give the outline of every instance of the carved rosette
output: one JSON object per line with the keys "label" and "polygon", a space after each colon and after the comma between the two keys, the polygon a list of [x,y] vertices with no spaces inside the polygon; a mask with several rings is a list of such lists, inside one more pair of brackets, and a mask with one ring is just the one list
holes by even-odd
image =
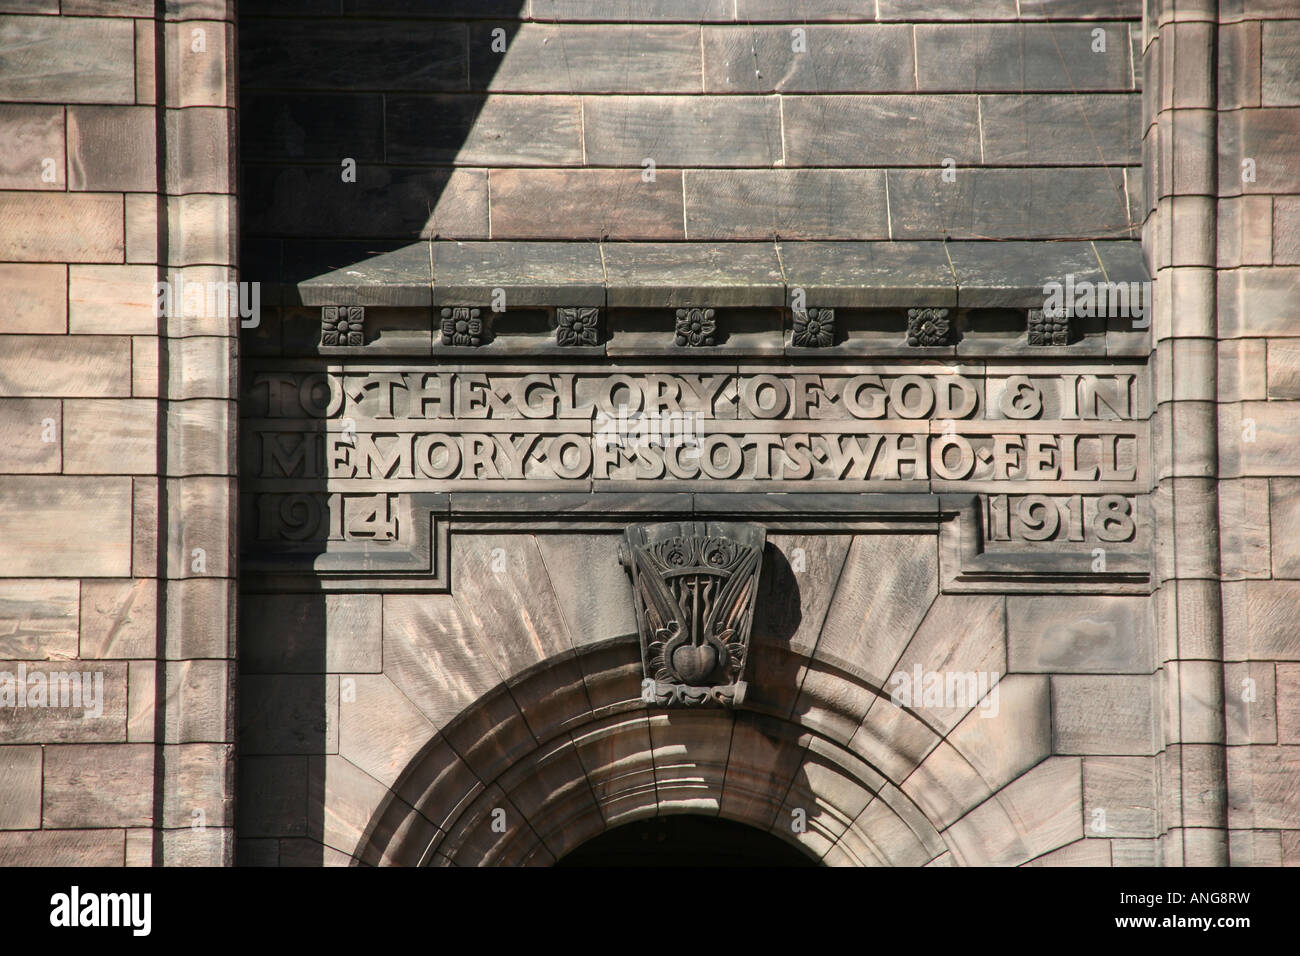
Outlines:
{"label": "carved rosette", "polygon": [[811,308],[804,310],[794,310],[792,344],[797,347],[822,348],[831,346],[834,341],[834,328],[835,316],[834,309],[824,308]]}
{"label": "carved rosette", "polygon": [[619,558],[631,577],[639,630],[643,669],[642,698],[647,704],[660,706],[741,705],[745,692],[744,674],[766,532],[755,524],[683,522],[632,526],[626,530]]}
{"label": "carved rosette", "polygon": [[353,306],[351,307],[322,307],[321,346],[364,346],[364,307]]}
{"label": "carved rosette", "polygon": [[704,347],[714,345],[717,326],[715,310],[699,308],[676,309],[675,324],[675,345],[683,347]]}
{"label": "carved rosette", "polygon": [[444,346],[477,346],[483,343],[484,331],[480,308],[450,307],[441,309],[441,341]]}
{"label": "carved rosette", "polygon": [[556,337],[558,345],[565,347],[594,346],[599,344],[599,309],[594,307],[583,308],[579,307],[562,307],[556,309],[557,321]]}
{"label": "carved rosette", "polygon": [[1043,346],[1063,346],[1069,344],[1071,334],[1069,314],[1062,310],[1028,309],[1028,344]]}
{"label": "carved rosette", "polygon": [[907,342],[909,346],[920,347],[951,345],[952,341],[952,331],[948,308],[917,308],[908,310],[908,321]]}

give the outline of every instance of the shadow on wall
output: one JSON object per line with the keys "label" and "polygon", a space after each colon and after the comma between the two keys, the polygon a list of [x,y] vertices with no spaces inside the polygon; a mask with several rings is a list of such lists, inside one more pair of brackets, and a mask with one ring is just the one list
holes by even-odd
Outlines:
{"label": "shadow on wall", "polygon": [[[475,130],[492,81],[517,30],[526,0],[336,0],[331,4],[301,0],[243,0],[239,13],[239,74],[241,271],[247,280],[293,284],[392,250],[419,238],[487,238],[487,170],[502,154],[497,128],[525,122],[524,109],[493,119],[484,130]],[[332,5],[334,13],[315,12]]]}
{"label": "shadow on wall", "polygon": [[[243,0],[238,21],[241,274],[248,281],[291,284],[433,236],[477,235],[486,216],[486,172],[457,165],[477,161],[469,144],[496,70],[519,24],[522,0]],[[296,494],[260,494],[246,484],[263,470],[262,449],[245,444],[242,453],[240,642],[237,862],[242,865],[321,865],[332,851],[324,847],[326,755],[338,752],[338,695],[349,692],[343,676],[381,670],[381,595],[325,595],[307,573],[291,588],[266,584],[266,570],[307,570],[325,550],[329,527],[324,480],[313,488],[300,479]],[[277,386],[244,375],[241,384],[240,418],[262,418]],[[268,354],[246,331],[248,353]],[[309,444],[324,434],[319,430],[305,436]]]}

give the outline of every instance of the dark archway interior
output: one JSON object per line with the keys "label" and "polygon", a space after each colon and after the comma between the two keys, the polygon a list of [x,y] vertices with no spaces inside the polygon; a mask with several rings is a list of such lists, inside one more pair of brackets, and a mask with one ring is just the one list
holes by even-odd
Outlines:
{"label": "dark archway interior", "polygon": [[657,866],[788,867],[809,867],[817,865],[816,861],[780,838],[751,827],[723,819],[696,815],[672,815],[645,819],[610,829],[584,844],[558,861],[559,867],[653,867]]}

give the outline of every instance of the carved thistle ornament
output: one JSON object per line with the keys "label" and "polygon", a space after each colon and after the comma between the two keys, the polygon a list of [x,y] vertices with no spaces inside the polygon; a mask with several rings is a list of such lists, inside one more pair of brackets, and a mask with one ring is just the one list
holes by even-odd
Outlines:
{"label": "carved thistle ornament", "polygon": [[743,679],[765,539],[764,529],[750,524],[686,522],[633,526],[627,529],[619,558],[631,577],[638,621],[643,669],[642,698],[648,704],[661,706],[740,705],[747,687]]}

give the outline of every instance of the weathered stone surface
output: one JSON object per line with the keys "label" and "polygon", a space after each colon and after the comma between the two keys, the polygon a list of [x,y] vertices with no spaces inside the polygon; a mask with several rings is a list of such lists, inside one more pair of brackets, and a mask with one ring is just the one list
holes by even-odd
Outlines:
{"label": "weathered stone surface", "polygon": [[69,268],[68,320],[69,332],[118,335],[129,334],[156,335],[159,328],[157,282],[157,271],[153,266],[121,265],[74,265]]}
{"label": "weathered stone surface", "polygon": [[1153,632],[1146,599],[1136,597],[1076,596],[1013,596],[1007,598],[1008,644],[1008,665],[1012,671],[1043,673],[1150,673],[1153,661]]}
{"label": "weathered stone surface", "polygon": [[581,535],[539,535],[536,540],[553,587],[576,647],[624,635],[635,634],[637,630],[630,580],[618,561],[618,538],[613,536]]}
{"label": "weathered stone surface", "polygon": [[186,744],[181,747],[168,748],[162,799],[162,825],[179,829],[199,831],[205,827],[234,827],[234,744]]}
{"label": "weathered stone surface", "polygon": [[0,161],[0,189],[37,190],[62,190],[67,184],[64,168],[64,126],[62,109],[56,106],[38,105],[0,105],[0,136],[7,144],[5,155]]}
{"label": "weathered stone surface", "polygon": [[443,726],[474,701],[500,682],[501,676],[480,648],[480,638],[465,621],[454,599],[448,595],[426,596],[384,595],[383,638],[384,673],[438,727]]}
{"label": "weathered stone surface", "polygon": [[486,305],[495,302],[498,288],[504,293],[504,308],[559,305],[570,306],[603,307],[605,303],[604,270],[599,248],[592,244],[523,242],[436,242],[432,247],[433,305]]}
{"label": "weathered stone surface", "polygon": [[151,474],[157,471],[157,404],[148,400],[126,399],[110,399],[102,400],[81,399],[64,401],[64,472],[70,474]]}
{"label": "weathered stone surface", "polygon": [[[1274,336],[1294,335],[1300,310],[1288,292],[1300,279],[1300,267],[1276,267],[1269,268],[1245,268],[1223,271],[1219,276],[1218,297],[1219,334],[1224,337],[1269,335]],[[1295,188],[1300,191],[1300,181]]]}
{"label": "weathered stone surface", "polygon": [[[658,168],[653,182],[643,181],[640,169],[529,170],[509,169],[494,171],[491,177],[492,239],[684,239],[681,172],[664,167]],[[457,236],[455,231],[442,230],[442,235]]]}
{"label": "weathered stone surface", "polygon": [[151,745],[135,744],[99,745],[55,745],[46,749],[44,776],[43,825],[48,828],[75,828],[92,820],[106,826],[147,826],[153,823],[153,784],[154,750]]}
{"label": "weathered stone surface", "polygon": [[1277,744],[1300,744],[1300,664],[1286,663],[1277,663],[1276,670]]}
{"label": "weathered stone surface", "polygon": [[358,675],[341,678],[350,682],[355,691],[339,699],[339,754],[387,786],[392,786],[413,758],[435,733],[435,727],[385,675]]}
{"label": "weathered stone surface", "polygon": [[158,669],[155,661],[130,661],[128,665],[127,712],[126,739],[131,743],[156,741],[159,716],[157,688],[158,682]]}
{"label": "weathered stone surface", "polygon": [[11,576],[127,576],[131,571],[131,493],[129,478],[100,479],[51,476],[0,476],[0,524],[6,531],[0,538],[0,561]]}
{"label": "weathered stone surface", "polygon": [[1269,482],[1261,479],[1222,480],[1219,485],[1220,535],[1220,556],[1222,572],[1225,577],[1236,579],[1246,577],[1262,578],[1268,576],[1270,563],[1270,523]]}
{"label": "weathered stone surface", "polygon": [[67,124],[68,146],[68,185],[72,191],[101,191],[147,192],[158,190],[159,179],[156,169],[156,116],[153,107],[79,106],[69,108]]}
{"label": "weathered stone surface", "polygon": [[135,31],[132,23],[121,19],[85,19],[74,17],[44,17],[10,16],[0,20],[0,47],[10,51],[5,63],[5,75],[0,81],[0,100],[82,103],[133,103],[135,95],[134,58]]}
{"label": "weathered stone surface", "polygon": [[890,170],[888,174],[892,236],[905,239],[952,237],[966,239],[1033,239],[1124,238],[1130,235],[1129,211],[1121,180],[1110,169],[1095,168],[959,169],[956,182],[944,182],[938,162],[929,170]]}
{"label": "weathered stone surface", "polygon": [[[867,92],[912,91],[915,87],[911,28],[905,25],[869,25],[847,26],[704,27],[702,34],[705,92]],[[794,29],[802,31],[803,37],[795,39]]]}
{"label": "weathered stone surface", "polygon": [[[580,99],[572,95],[535,96],[440,95],[429,97],[386,96],[383,111],[357,103],[352,110],[365,125],[383,118],[382,147],[391,162],[454,162],[460,165],[507,166],[575,166],[583,164]],[[333,159],[338,132],[331,139],[321,132],[314,150]],[[319,127],[330,109],[314,109],[307,117],[314,127]],[[321,100],[317,97],[302,97],[303,105],[292,105],[298,111]],[[285,97],[277,96],[270,100],[279,108]],[[431,115],[438,117],[438,123],[429,123]],[[269,131],[278,135],[278,124]]]}
{"label": "weathered stone surface", "polygon": [[1296,532],[1300,527],[1300,479],[1274,478],[1268,482],[1269,488],[1267,511],[1270,528],[1263,529],[1265,534],[1271,533],[1269,540],[1272,546],[1271,561],[1273,577],[1282,578],[1300,578],[1300,545]]}
{"label": "weathered stone surface", "polygon": [[1224,664],[1224,702],[1226,729],[1226,740],[1229,745],[1253,743],[1278,743],[1277,720],[1278,714],[1275,685],[1275,665],[1271,662],[1241,662]]}
{"label": "weathered stone surface", "polygon": [[319,754],[338,753],[339,677],[330,675],[246,675],[240,678],[240,740],[243,751],[252,754]]}
{"label": "weathered stone surface", "polygon": [[595,18],[609,22],[628,21],[684,21],[690,23],[702,21],[729,21],[733,19],[734,5],[726,0],[649,0],[633,10],[617,0],[537,0],[531,16],[540,20],[586,20]]}
{"label": "weathered stone surface", "polygon": [[780,113],[776,101],[767,97],[613,97],[584,97],[584,134],[587,162],[596,165],[618,165],[639,170],[647,158],[660,168],[677,168],[685,166],[751,166],[770,167],[782,158]]}
{"label": "weathered stone surface", "polygon": [[168,660],[217,659],[233,657],[233,631],[229,615],[236,602],[236,590],[232,581],[224,578],[191,578],[167,581],[167,598],[166,647]]}
{"label": "weathered stone surface", "polygon": [[1130,94],[1071,94],[993,95],[980,97],[980,117],[983,146],[983,162],[998,165],[1067,163],[1073,165],[1135,165],[1139,163],[1141,97]]}
{"label": "weathered stone surface", "polygon": [[1133,88],[1127,23],[1100,24],[1105,36],[1105,52],[1094,52],[1093,24],[998,24],[922,25],[916,26],[917,88],[929,91],[995,91],[1028,92],[1039,90],[1128,90]]}
{"label": "weathered stone surface", "polygon": [[0,192],[0,257],[13,262],[122,262],[124,253],[123,197],[119,195],[44,194],[33,192]]}
{"label": "weathered stone surface", "polygon": [[572,648],[572,643],[562,611],[548,582],[546,568],[534,537],[526,535],[459,535],[453,542],[453,592],[464,617],[483,635],[492,635],[485,650],[504,676],[517,674],[530,665]]}
{"label": "weathered stone surface", "polygon": [[581,25],[522,24],[509,39],[504,53],[494,49],[492,31],[500,26],[494,23],[475,23],[469,28],[470,88],[498,92],[630,93],[700,93],[700,31],[694,26],[642,25],[626,27],[603,24]]}
{"label": "weathered stone surface", "polygon": [[[980,162],[977,97],[973,96],[797,96],[781,97],[786,166],[926,166],[938,170],[943,160],[950,157],[960,165]],[[907,136],[896,135],[901,126],[910,130]]]}
{"label": "weathered stone surface", "polygon": [[89,866],[123,866],[125,852],[124,831],[120,829],[93,829],[89,830],[39,830],[8,832],[0,832],[0,866],[30,866],[36,859],[46,866],[84,867]]}
{"label": "weathered stone surface", "polygon": [[31,399],[0,399],[0,441],[8,451],[5,467],[6,472],[26,474],[58,473],[62,467],[61,448],[62,438],[61,433],[62,413],[60,401],[54,400]]}
{"label": "weathered stone surface", "polygon": [[1155,761],[1142,757],[1088,757],[1083,760],[1083,806],[1086,835],[1090,837],[1149,837],[1157,835],[1159,816]]}
{"label": "weathered stone surface", "polygon": [[1103,840],[1085,840],[1079,840],[1043,855],[1023,865],[1033,867],[1108,867],[1112,865],[1111,841]]}
{"label": "weathered stone surface", "polygon": [[[231,694],[234,671],[233,662],[225,660],[184,660],[167,663],[165,671],[165,743],[174,744],[221,742],[228,741],[235,732]],[[307,708],[301,693],[297,696],[289,695],[280,712],[292,715],[285,722],[288,726],[288,733],[301,732],[301,724],[294,726],[292,722]],[[327,681],[336,692],[338,683]],[[302,691],[300,686],[293,691]]]}
{"label": "weathered stone surface", "polygon": [[242,837],[299,836],[307,833],[308,771],[308,758],[304,756],[250,756],[241,757],[239,764],[239,784],[237,830]]}
{"label": "weathered stone surface", "polygon": [[11,660],[69,660],[77,657],[79,595],[76,581],[41,580],[14,581],[0,583],[0,658]]}
{"label": "weathered stone surface", "polygon": [[777,170],[687,170],[683,174],[687,239],[695,240],[748,240],[774,238],[816,240],[888,239],[888,223],[884,173],[878,170]]}
{"label": "weathered stone surface", "polygon": [[11,304],[7,314],[0,322],[0,328],[7,334],[31,333],[38,334],[61,334],[67,331],[67,267],[62,265],[24,264],[1,264],[0,269],[0,294]]}
{"label": "weathered stone surface", "polygon": [[778,249],[790,294],[797,289],[803,289],[808,305],[831,307],[896,307],[901,300],[919,306],[951,306],[957,303],[957,281],[944,243],[934,242],[800,242],[779,242]]}
{"label": "weathered stone surface", "polygon": [[[257,166],[244,168],[242,229],[249,235],[349,238],[372,236],[397,236],[407,239],[437,236],[474,239],[488,237],[488,178],[484,170],[411,168],[358,163],[355,182],[346,183],[341,180],[340,167],[293,167]],[[336,265],[348,265],[356,259],[348,259]]]}
{"label": "weathered stone surface", "polygon": [[1157,746],[1153,679],[1143,676],[1052,676],[1054,751],[1058,753],[1132,755],[1136,756],[1153,754]]}
{"label": "weathered stone surface", "polygon": [[1300,80],[1294,70],[1296,51],[1300,46],[1300,20],[1266,21],[1261,24],[1261,65],[1260,90],[1262,106],[1300,106]]}
{"label": "weathered stone surface", "polygon": [[235,165],[235,111],[227,108],[196,106],[182,110],[168,110],[166,114],[168,144],[165,180],[169,192],[181,194],[194,193],[234,193],[237,176]]}
{"label": "weathered stone surface", "polygon": [[[916,688],[915,668],[920,666],[922,675],[937,674],[947,687],[949,673],[966,688],[969,676],[983,675],[989,687],[1008,672],[1006,647],[1004,598],[1000,596],[962,596],[941,594],[937,597],[911,640],[894,666],[889,683],[883,690],[887,695],[903,689],[903,677],[907,678],[910,702],[900,697],[900,703],[917,710],[928,724],[947,732],[966,716],[979,700],[943,701],[934,706],[915,696],[918,689],[923,695],[924,687]],[[873,709],[886,709],[894,705],[882,699],[873,704]],[[991,701],[985,710],[994,710]]]}
{"label": "weathered stone surface", "polygon": [[[240,598],[240,649],[241,667],[245,673],[373,673],[382,670],[381,631],[382,612],[380,594],[243,594]],[[413,599],[393,596],[397,603]]]}
{"label": "weathered stone surface", "polygon": [[917,804],[936,827],[945,828],[961,817],[971,808],[987,799],[991,794],[991,790],[971,764],[963,758],[955,748],[942,741],[901,785],[903,792]]}
{"label": "weathered stone surface", "polygon": [[609,307],[671,308],[697,306],[777,306],[783,301],[784,293],[780,263],[771,244],[749,244],[703,243],[684,246],[669,243],[625,244],[606,245],[604,255]]}
{"label": "weathered stone surface", "polygon": [[232,564],[235,538],[234,480],[220,477],[194,477],[183,479],[168,479],[166,488],[170,527],[175,530],[169,535],[167,565],[171,574],[177,577],[226,577]]}
{"label": "weathered stone surface", "polygon": [[81,608],[80,657],[88,659],[141,659],[155,657],[157,650],[156,634],[157,616],[157,580],[141,578],[117,580],[87,580],[81,584]]}
{"label": "weathered stone surface", "polygon": [[949,733],[947,739],[994,789],[1014,779],[1051,753],[1051,725],[1048,683],[1046,678],[1028,675],[1011,675],[1002,678],[973,711]]}
{"label": "weathered stone surface", "polygon": [[21,830],[36,829],[41,826],[42,783],[42,748],[37,746],[0,746],[0,830]]}
{"label": "weathered stone surface", "polygon": [[[883,686],[899,655],[921,621],[937,593],[937,550],[934,540],[926,536],[891,536],[861,535],[854,538],[814,655],[829,662],[844,662],[871,677],[873,683]],[[881,567],[890,568],[890,573],[880,574]]]}

